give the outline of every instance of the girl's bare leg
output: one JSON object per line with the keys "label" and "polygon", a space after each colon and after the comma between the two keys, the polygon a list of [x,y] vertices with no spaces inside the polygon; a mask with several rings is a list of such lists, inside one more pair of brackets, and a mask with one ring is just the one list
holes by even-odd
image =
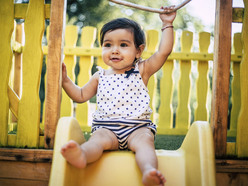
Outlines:
{"label": "girl's bare leg", "polygon": [[118,141],[114,133],[106,129],[101,128],[94,132],[88,141],[80,145],[76,142],[72,140],[70,141],[61,148],[61,153],[68,162],[74,166],[78,168],[85,168],[87,164],[95,161],[99,159],[101,156],[104,150],[114,150],[118,149]]}
{"label": "girl's bare leg", "polygon": [[132,133],[129,137],[128,140],[128,145],[129,149],[135,152],[136,161],[141,171],[143,176],[142,181],[145,186],[149,186],[155,184],[163,186],[166,181],[165,178],[158,169],[158,163],[154,145],[154,136],[151,131],[147,128],[140,128]]}

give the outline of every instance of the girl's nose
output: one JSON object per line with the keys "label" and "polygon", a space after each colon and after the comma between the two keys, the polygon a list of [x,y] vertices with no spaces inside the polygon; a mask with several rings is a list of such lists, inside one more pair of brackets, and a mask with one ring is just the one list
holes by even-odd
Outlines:
{"label": "girl's nose", "polygon": [[112,53],[119,53],[119,51],[118,47],[114,46],[112,50]]}

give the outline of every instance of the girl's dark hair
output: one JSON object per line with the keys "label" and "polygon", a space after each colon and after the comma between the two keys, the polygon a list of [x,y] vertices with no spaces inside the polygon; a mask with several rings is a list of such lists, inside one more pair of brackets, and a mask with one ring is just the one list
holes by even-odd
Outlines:
{"label": "girl's dark hair", "polygon": [[105,24],[102,28],[100,34],[100,43],[102,47],[104,37],[105,35],[108,31],[112,31],[118,29],[127,29],[131,31],[134,35],[134,43],[137,49],[140,45],[145,44],[145,35],[143,31],[138,23],[132,20],[125,18],[117,18],[119,19],[115,19]]}

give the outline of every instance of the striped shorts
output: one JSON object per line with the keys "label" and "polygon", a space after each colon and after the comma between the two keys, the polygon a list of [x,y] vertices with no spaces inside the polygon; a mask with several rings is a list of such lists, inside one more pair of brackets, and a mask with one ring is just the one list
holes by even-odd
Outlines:
{"label": "striped shorts", "polygon": [[120,150],[124,150],[128,149],[128,145],[127,147],[128,142],[127,139],[132,132],[140,128],[144,127],[149,128],[154,135],[156,134],[156,125],[151,122],[151,120],[136,120],[126,121],[128,120],[122,121],[105,121],[93,120],[91,133],[92,132],[93,134],[97,129],[102,128],[108,129],[109,130],[113,132],[116,136],[118,140],[119,144],[119,148]]}

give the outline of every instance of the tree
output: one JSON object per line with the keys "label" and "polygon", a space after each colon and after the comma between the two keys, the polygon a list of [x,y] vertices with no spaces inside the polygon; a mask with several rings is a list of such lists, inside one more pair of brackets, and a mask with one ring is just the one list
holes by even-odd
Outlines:
{"label": "tree", "polygon": [[[132,19],[140,23],[144,29],[158,29],[161,27],[161,23],[158,14],[146,12],[141,10],[138,10],[123,6],[112,3],[107,0],[89,0],[91,1],[83,0],[68,0],[67,5],[67,9],[68,23],[77,25],[80,27],[89,25],[92,26],[100,27],[106,22],[114,18],[121,17],[127,17]],[[186,7],[178,11],[176,20],[174,24],[176,29],[186,29],[190,27],[194,27],[196,31],[197,30],[203,31],[203,26],[198,18],[193,17],[188,13]],[[135,0],[129,0],[130,2],[137,3],[142,5],[151,7],[158,8],[162,6],[172,5],[168,2],[164,3],[159,0],[145,0],[141,1]]]}

